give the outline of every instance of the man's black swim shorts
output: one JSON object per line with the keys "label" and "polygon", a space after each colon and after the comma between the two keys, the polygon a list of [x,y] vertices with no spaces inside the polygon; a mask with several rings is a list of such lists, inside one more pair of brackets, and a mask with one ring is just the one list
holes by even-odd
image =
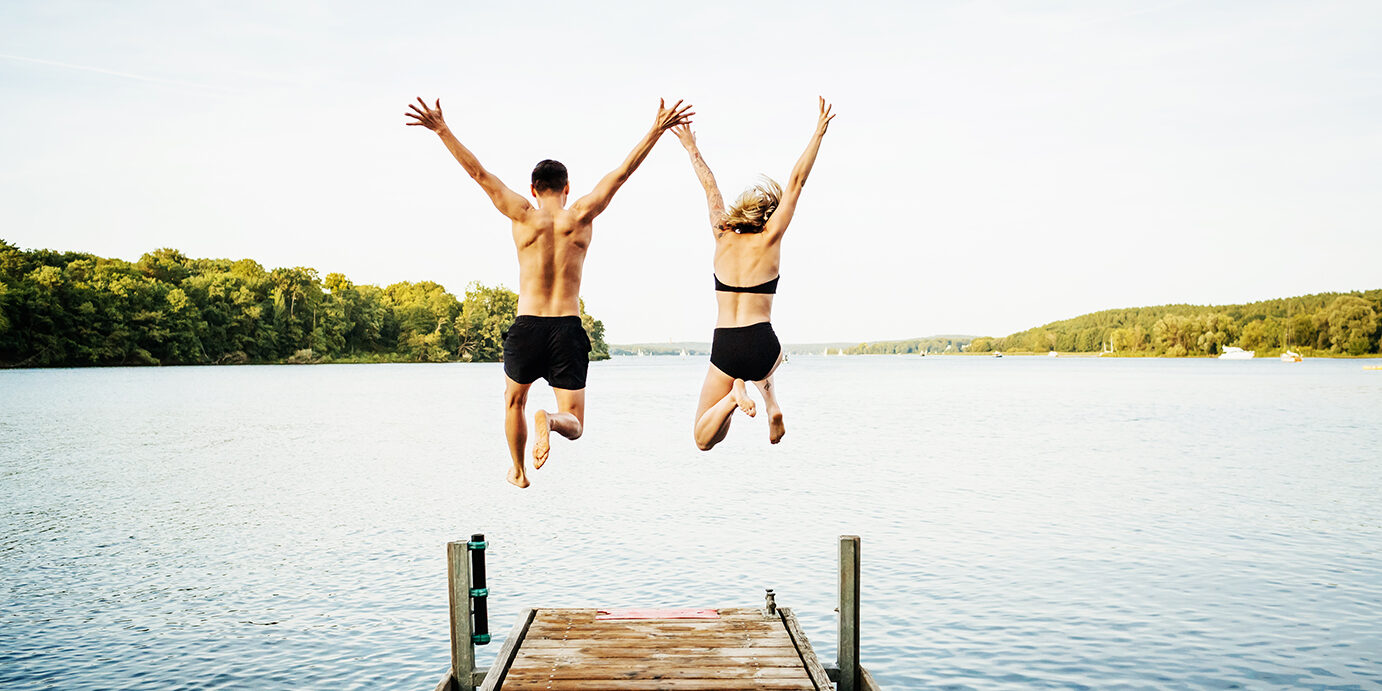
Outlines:
{"label": "man's black swim shorts", "polygon": [[529,384],[543,377],[553,388],[573,390],[585,389],[591,344],[578,316],[543,317],[519,314],[504,336],[503,357],[504,371],[509,378],[521,384]]}

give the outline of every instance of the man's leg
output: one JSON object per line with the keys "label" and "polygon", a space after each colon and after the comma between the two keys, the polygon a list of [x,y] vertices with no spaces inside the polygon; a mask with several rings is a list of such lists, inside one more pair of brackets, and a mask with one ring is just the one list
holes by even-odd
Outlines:
{"label": "man's leg", "polygon": [[531,384],[520,384],[506,376],[505,403],[506,403],[505,432],[512,458],[513,466],[508,475],[508,482],[525,489],[530,484],[526,477],[524,459],[524,453],[527,437],[525,414],[526,401]]}
{"label": "man's leg", "polygon": [[698,448],[706,452],[723,440],[727,433],[735,408],[741,409],[751,417],[756,415],[756,405],[747,395],[743,381],[730,377],[712,365],[709,369],[702,390],[693,429],[693,437]]}
{"label": "man's leg", "polygon": [[536,411],[534,423],[536,436],[533,449],[534,467],[541,468],[550,455],[550,432],[555,431],[570,440],[578,439],[583,433],[585,391],[589,364],[590,340],[577,316],[561,317],[561,325],[555,328],[552,338],[547,341],[549,357],[545,378],[552,387],[558,407],[557,412]]}
{"label": "man's leg", "polygon": [[533,449],[534,469],[539,469],[545,464],[550,452],[550,431],[554,431],[572,441],[582,436],[585,399],[585,389],[572,390],[553,388],[559,412],[550,413],[544,410],[538,410],[534,416],[535,441]]}

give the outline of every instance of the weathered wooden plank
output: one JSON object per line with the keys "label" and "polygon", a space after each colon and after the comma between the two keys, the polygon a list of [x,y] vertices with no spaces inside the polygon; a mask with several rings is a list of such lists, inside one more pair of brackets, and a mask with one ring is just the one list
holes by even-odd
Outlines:
{"label": "weathered wooden plank", "polygon": [[817,689],[821,691],[832,691],[832,685],[826,671],[816,655],[797,619],[790,608],[779,608],[778,611],[800,657],[806,672]]}
{"label": "weathered wooden plank", "polygon": [[520,651],[528,630],[535,616],[536,611],[531,608],[526,608],[520,614],[512,630],[498,653],[495,661],[480,687],[480,691],[494,691],[503,685],[506,674]]}
{"label": "weathered wooden plank", "polygon": [[591,646],[632,647],[663,647],[671,645],[686,647],[787,647],[794,646],[793,638],[785,633],[751,636],[689,636],[636,638],[632,637],[604,637],[597,635],[587,635],[579,637],[550,637],[534,636],[530,631],[523,645],[527,648],[548,647],[586,647]]}
{"label": "weathered wooden plank", "polygon": [[453,674],[449,668],[433,691],[454,691],[454,688],[452,684]]}
{"label": "weathered wooden plank", "polygon": [[546,648],[540,647],[529,648],[525,647],[521,654],[525,657],[550,657],[562,655],[581,655],[589,657],[645,657],[656,658],[698,656],[745,657],[768,656],[799,657],[796,648],[789,644],[784,646],[744,647],[728,647],[706,646],[699,647],[674,645],[658,647],[610,647],[597,645],[557,647]]}
{"label": "weathered wooden plank", "polygon": [[530,629],[527,635],[528,640],[594,640],[615,642],[620,641],[647,641],[651,642],[683,640],[698,640],[731,642],[737,640],[758,641],[782,638],[790,638],[785,631],[753,631],[749,632],[727,631],[683,632],[606,632],[586,630],[559,631]]}
{"label": "weathered wooden plank", "polygon": [[860,645],[859,637],[860,565],[860,540],[858,536],[844,535],[839,538],[839,573],[838,664],[840,671],[838,686],[839,691],[860,691],[859,659]]}
{"label": "weathered wooden plank", "polygon": [[540,621],[579,621],[593,623],[666,622],[692,624],[711,623],[725,621],[740,621],[744,620],[771,621],[771,617],[766,616],[761,609],[753,608],[728,608],[718,610],[719,619],[689,619],[667,618],[597,620],[597,610],[588,608],[559,608],[557,609],[542,609],[547,615]]}
{"label": "weathered wooden plank", "polygon": [[471,586],[468,541],[456,541],[447,543],[448,586],[451,646],[451,671],[456,691],[473,691],[474,649],[472,634],[471,604],[469,590]]}
{"label": "weathered wooden plank", "polygon": [[557,679],[739,679],[743,680],[764,679],[797,679],[806,678],[805,672],[798,667],[728,667],[713,665],[704,665],[689,667],[661,667],[650,669],[636,667],[620,668],[554,668],[546,667],[510,668],[509,679],[538,677]]}
{"label": "weathered wooden plank", "polygon": [[748,628],[771,627],[779,625],[776,619],[749,620],[745,619],[714,621],[652,620],[625,620],[605,622],[578,620],[560,620],[545,619],[536,621],[534,627],[561,628],[639,629],[652,628],[674,630],[697,630],[731,628]]}
{"label": "weathered wooden plank", "polygon": [[597,662],[602,666],[618,666],[643,665],[649,668],[665,668],[707,666],[750,668],[781,667],[801,668],[800,658],[793,656],[754,657],[744,656],[693,656],[665,658],[653,660],[641,659],[615,659],[605,658],[594,661],[584,656],[561,656],[525,658],[520,659],[511,669],[522,668],[539,668],[554,669],[560,667],[587,665]]}
{"label": "weathered wooden plank", "polygon": [[764,679],[747,682],[729,679],[689,679],[633,680],[608,679],[598,680],[558,680],[534,678],[530,680],[515,680],[504,687],[505,691],[519,691],[530,689],[585,691],[656,691],[660,690],[709,691],[737,691],[756,690],[813,691],[814,687],[808,679],[793,680],[783,679]]}
{"label": "weathered wooden plank", "polygon": [[659,629],[659,627],[611,627],[607,629],[585,626],[573,626],[568,628],[549,626],[534,626],[528,630],[529,636],[548,638],[559,638],[563,636],[596,636],[614,638],[640,638],[690,636],[771,636],[782,632],[782,626],[779,622],[777,626],[759,626],[742,629],[674,629]]}
{"label": "weathered wooden plank", "polygon": [[881,688],[868,670],[861,665],[860,670],[861,679],[863,691],[881,691]]}

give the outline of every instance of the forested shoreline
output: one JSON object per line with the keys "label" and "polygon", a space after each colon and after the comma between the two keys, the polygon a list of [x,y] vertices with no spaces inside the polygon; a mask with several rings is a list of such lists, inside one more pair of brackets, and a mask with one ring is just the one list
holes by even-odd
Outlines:
{"label": "forested shoreline", "polygon": [[853,355],[866,354],[916,354],[958,352],[974,338],[970,336],[950,335],[888,341],[865,342],[843,350],[843,354]]}
{"label": "forested shoreline", "polygon": [[[267,269],[251,259],[192,259],[171,248],[144,254],[136,263],[84,253],[21,249],[0,239],[0,367],[286,363],[498,361],[502,355],[502,335],[514,319],[518,295],[503,287],[471,283],[461,299],[432,281],[398,282],[383,288],[354,283],[338,272],[320,277],[316,269],[301,267]],[[580,316],[592,343],[591,359],[609,358],[603,324],[584,312]]]}
{"label": "forested shoreline", "polygon": [[1201,306],[1185,304],[1106,310],[1052,323],[999,338],[977,337],[968,345],[967,352],[1106,352],[1127,356],[1214,356],[1230,346],[1257,351],[1259,355],[1272,355],[1289,350],[1312,356],[1363,356],[1382,352],[1382,289],[1348,293],[1323,293],[1235,305]]}

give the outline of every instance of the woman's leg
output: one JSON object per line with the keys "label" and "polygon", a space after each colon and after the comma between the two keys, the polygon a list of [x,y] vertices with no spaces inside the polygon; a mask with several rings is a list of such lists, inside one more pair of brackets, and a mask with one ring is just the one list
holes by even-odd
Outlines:
{"label": "woman's leg", "polygon": [[769,435],[770,443],[775,444],[779,443],[785,434],[785,426],[783,420],[783,415],[776,397],[776,387],[773,380],[775,372],[782,362],[782,354],[779,353],[777,361],[766,377],[762,380],[753,382],[763,396],[765,411],[768,415],[769,427]]}
{"label": "woman's leg", "polygon": [[756,414],[756,406],[748,397],[742,380],[735,379],[725,374],[712,364],[703,385],[694,423],[693,434],[697,447],[702,450],[709,450],[725,438],[732,418],[732,414],[737,407],[752,417]]}

